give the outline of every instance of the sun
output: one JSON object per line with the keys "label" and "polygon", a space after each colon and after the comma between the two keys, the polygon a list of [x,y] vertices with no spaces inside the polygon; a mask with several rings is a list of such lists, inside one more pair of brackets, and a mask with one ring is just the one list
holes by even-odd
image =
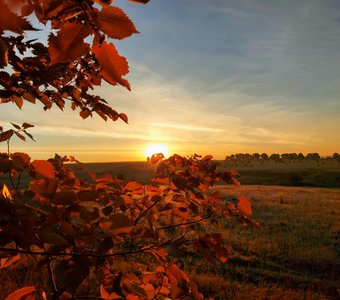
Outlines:
{"label": "sun", "polygon": [[169,154],[169,150],[168,147],[162,144],[152,144],[148,146],[147,146],[144,151],[145,156],[151,158],[153,154],[162,153],[166,158]]}

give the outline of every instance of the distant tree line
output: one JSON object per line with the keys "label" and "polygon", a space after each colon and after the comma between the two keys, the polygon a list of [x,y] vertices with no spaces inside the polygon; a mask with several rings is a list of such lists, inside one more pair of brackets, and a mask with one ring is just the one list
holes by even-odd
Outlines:
{"label": "distant tree line", "polygon": [[318,162],[323,159],[340,161],[340,154],[335,153],[331,156],[325,158],[321,158],[320,153],[309,153],[305,155],[302,153],[285,153],[281,154],[275,153],[269,155],[265,153],[260,154],[258,153],[248,154],[250,153],[238,153],[236,154],[232,154],[225,157],[225,161],[232,163],[239,163],[246,164],[254,162],[267,162],[271,161],[276,162],[295,162],[310,161],[314,161]]}

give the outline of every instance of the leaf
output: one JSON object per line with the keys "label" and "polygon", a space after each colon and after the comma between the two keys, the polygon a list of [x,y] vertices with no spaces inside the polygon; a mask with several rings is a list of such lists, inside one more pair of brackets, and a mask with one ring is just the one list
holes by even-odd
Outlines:
{"label": "leaf", "polygon": [[12,197],[7,186],[5,185],[7,184],[3,184],[2,195],[3,193],[4,198],[6,198],[12,200],[14,199]]}
{"label": "leaf", "polygon": [[16,132],[14,132],[17,137],[24,141],[26,141],[26,139],[23,135],[18,132],[14,131]]}
{"label": "leaf", "polygon": [[61,191],[56,193],[53,199],[53,203],[59,205],[68,205],[75,204],[78,200],[77,194],[73,191]]}
{"label": "leaf", "polygon": [[85,25],[77,23],[67,23],[62,27],[57,36],[50,34],[48,41],[49,45],[48,49],[50,57],[50,64],[52,65],[57,63],[73,61],[88,53],[90,51],[89,44],[83,42],[83,39],[91,33],[91,28],[89,25]]}
{"label": "leaf", "polygon": [[154,164],[162,160],[164,157],[163,153],[157,153],[153,154],[150,160],[151,163]]}
{"label": "leaf", "polygon": [[[35,286],[29,286],[22,288],[15,291],[6,297],[5,300],[24,300],[28,298],[25,298],[31,295],[37,290]],[[35,298],[30,298],[33,299]]]}
{"label": "leaf", "polygon": [[14,133],[15,132],[11,129],[12,130],[8,130],[0,134],[0,142],[6,141],[10,139]]}
{"label": "leaf", "polygon": [[35,104],[36,100],[36,98],[33,94],[28,92],[24,92],[23,94],[23,98],[28,101],[34,104]]}
{"label": "leaf", "polygon": [[91,112],[87,109],[83,109],[85,110],[80,111],[80,113],[79,113],[82,118],[85,119],[89,116],[90,116]]}
{"label": "leaf", "polygon": [[126,114],[124,113],[120,113],[119,116],[127,125],[128,123],[128,118]]}
{"label": "leaf", "polygon": [[109,83],[112,85],[116,85],[119,84],[126,87],[130,91],[130,86],[127,80],[122,78],[122,76],[126,75],[129,71],[127,60],[123,57],[119,55],[114,45],[110,44],[105,41],[104,40],[101,46],[97,37],[95,37],[92,47],[92,52],[95,56],[99,63],[101,69],[100,72],[101,76]]}
{"label": "leaf", "polygon": [[1,258],[0,261],[0,269],[6,268],[11,266],[13,264],[20,260],[20,254],[18,254],[16,255],[11,257]]}
{"label": "leaf", "polygon": [[110,219],[106,219],[106,221],[101,222],[100,225],[102,229],[110,231],[112,234],[116,235],[120,233],[129,233],[133,228],[133,221],[129,219],[126,215],[118,213],[111,216]]}
{"label": "leaf", "polygon": [[48,179],[55,178],[55,170],[52,164],[49,162],[45,160],[36,160],[32,162],[31,165],[32,166],[34,171],[43,177]]}
{"label": "leaf", "polygon": [[238,200],[239,201],[237,207],[240,211],[247,215],[251,215],[252,214],[252,210],[251,205],[248,199],[247,199],[243,197],[239,197]]}
{"label": "leaf", "polygon": [[97,26],[107,35],[111,38],[119,39],[123,39],[130,36],[135,33],[138,33],[133,23],[127,16],[122,9],[114,6],[104,6],[100,12],[96,15]]}
{"label": "leaf", "polygon": [[20,126],[16,124],[11,122],[12,126],[15,127],[15,128],[20,130],[22,128]]}
{"label": "leaf", "polygon": [[30,128],[35,126],[28,123],[23,123],[22,125],[22,129],[23,128],[25,129]]}
{"label": "leaf", "polygon": [[130,191],[130,192],[142,190],[140,191],[144,192],[143,184],[142,186],[140,183],[134,181],[130,181],[132,182],[127,183],[124,188],[124,190]]}
{"label": "leaf", "polygon": [[25,30],[35,30],[27,20],[19,16],[10,10],[8,6],[3,2],[5,1],[0,1],[0,9],[1,13],[0,24],[0,29],[3,30],[9,30],[18,34],[22,34]]}
{"label": "leaf", "polygon": [[176,174],[176,175],[173,176],[172,181],[177,188],[181,190],[185,190],[187,186],[186,178],[184,176]]}
{"label": "leaf", "polygon": [[0,66],[1,68],[7,66],[8,64],[8,48],[4,41],[0,38]]}
{"label": "leaf", "polygon": [[12,95],[11,97],[18,107],[21,109],[23,105],[23,101],[22,97],[20,97],[16,95]]}
{"label": "leaf", "polygon": [[25,153],[17,152],[14,153],[10,155],[13,161],[17,163],[20,167],[27,166],[29,165],[31,159],[30,156]]}
{"label": "leaf", "polygon": [[102,283],[100,286],[100,296],[106,300],[109,300],[122,299],[122,297],[113,292],[109,294],[105,289]]}
{"label": "leaf", "polygon": [[67,240],[62,236],[52,231],[48,231],[46,230],[44,231],[39,233],[39,237],[42,242],[44,243],[48,243],[48,244],[61,246],[66,245],[68,244]]}

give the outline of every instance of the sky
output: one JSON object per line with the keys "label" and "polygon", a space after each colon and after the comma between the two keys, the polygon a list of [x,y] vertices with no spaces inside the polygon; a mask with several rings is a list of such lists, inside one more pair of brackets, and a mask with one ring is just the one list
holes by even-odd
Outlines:
{"label": "sky", "polygon": [[[31,131],[37,142],[12,141],[11,151],[27,152],[34,158],[46,159],[57,153],[61,155],[72,155],[84,162],[132,161],[145,160],[144,149],[152,143],[167,145],[170,154],[190,155],[195,153],[221,159],[233,153],[257,153],[317,152],[325,156],[340,151],[340,2],[336,0],[166,0],[152,0],[146,5],[139,5],[123,0],[117,0],[113,3],[122,8],[133,21],[140,33],[115,43],[121,55],[125,56],[129,62],[130,72],[127,77],[132,87],[131,93],[122,87],[114,87],[104,84],[94,91],[105,99],[118,111],[126,113],[130,119],[128,125],[121,121],[107,123],[98,117],[83,120],[69,108],[63,112],[57,109],[44,112],[41,105],[35,105],[25,102],[22,111],[10,104],[1,104],[0,109],[0,125],[7,127],[10,121],[18,123],[27,122],[36,125]],[[6,144],[1,143],[0,151],[6,151]]]}

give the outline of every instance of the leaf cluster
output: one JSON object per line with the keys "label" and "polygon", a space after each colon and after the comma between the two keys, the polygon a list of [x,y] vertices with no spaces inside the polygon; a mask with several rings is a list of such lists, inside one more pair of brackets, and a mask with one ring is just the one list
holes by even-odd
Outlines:
{"label": "leaf cluster", "polygon": [[[0,173],[19,172],[25,169],[31,178],[28,189],[20,189],[4,186],[0,198],[0,268],[14,268],[33,257],[38,264],[49,269],[52,289],[36,287],[26,287],[25,294],[45,295],[52,299],[71,299],[80,293],[79,287],[86,279],[95,277],[97,282],[102,282],[98,295],[104,299],[163,299],[167,297],[174,299],[203,299],[196,286],[176,263],[176,259],[193,249],[218,267],[226,262],[230,253],[229,249],[221,234],[216,231],[220,223],[233,217],[242,224],[260,226],[250,218],[251,210],[249,201],[243,198],[236,199],[227,196],[227,185],[223,191],[214,191],[212,188],[215,183],[229,182],[234,173],[227,171],[220,172],[212,160],[212,156],[200,157],[196,155],[189,158],[175,155],[158,163],[157,170],[152,184],[144,186],[134,181],[126,182],[107,174],[99,177],[89,171],[87,179],[78,178],[65,162],[75,162],[74,157],[63,157],[56,155],[53,159],[32,161],[28,155],[23,153],[3,154],[0,163]],[[117,270],[117,262],[123,260],[134,265],[133,271]]]}
{"label": "leaf cluster", "polygon": [[[79,109],[80,116],[84,119],[96,113],[105,120],[110,119],[114,121],[121,119],[127,123],[127,116],[123,113],[119,113],[108,105],[107,101],[97,95],[90,92],[104,80],[113,85],[121,85],[130,90],[129,82],[123,77],[128,73],[129,69],[127,60],[119,54],[111,39],[124,39],[138,32],[133,23],[125,13],[118,7],[110,5],[112,1],[96,1],[99,5],[94,5],[94,1],[88,0],[81,1],[75,0],[60,1],[56,0],[26,0],[10,1],[0,0],[0,9],[3,16],[0,20],[0,68],[4,69],[0,73],[0,103],[14,103],[21,109],[25,100],[32,103],[41,102],[45,111],[55,105],[63,111],[66,102],[70,103],[73,110]],[[28,21],[28,17],[33,14],[43,26],[50,22],[52,29],[48,37],[48,46],[36,40],[25,38],[24,32],[38,30]],[[145,3],[149,1],[136,0],[132,2]]]}

